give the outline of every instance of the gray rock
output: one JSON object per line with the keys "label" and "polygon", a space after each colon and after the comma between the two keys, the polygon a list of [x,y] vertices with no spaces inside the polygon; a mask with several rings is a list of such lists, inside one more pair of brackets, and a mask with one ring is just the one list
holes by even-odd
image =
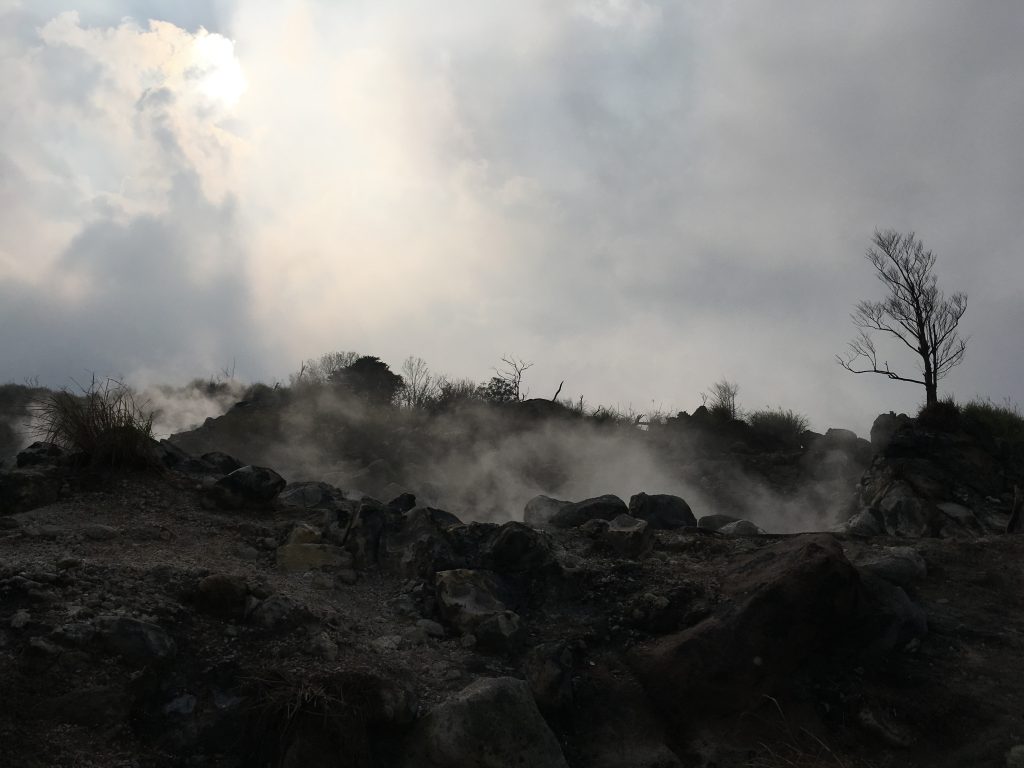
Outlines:
{"label": "gray rock", "polygon": [[16,466],[20,468],[34,466],[57,465],[66,454],[63,448],[51,442],[38,441],[33,443],[16,455]]}
{"label": "gray rock", "polygon": [[718,532],[724,535],[738,537],[763,535],[765,531],[749,521],[743,520],[738,520],[724,525],[718,529]]}
{"label": "gray rock", "polygon": [[882,524],[871,510],[862,510],[851,517],[842,527],[847,532],[852,535],[864,537],[871,537],[879,535],[884,532],[884,528]]}
{"label": "gray rock", "polygon": [[334,509],[345,499],[342,491],[325,482],[308,481],[288,484],[280,493],[277,500],[278,505],[287,509],[309,510],[316,509]]}
{"label": "gray rock", "polygon": [[406,768],[507,768],[511,766],[528,766],[532,768],[568,768],[556,738],[541,715],[525,682],[512,678],[486,678],[475,681],[449,701],[437,707],[418,723],[414,729],[401,763]]}
{"label": "gray rock", "polygon": [[495,574],[485,571],[461,569],[437,572],[435,579],[438,609],[444,621],[462,635],[474,635],[480,647],[485,650],[509,651],[519,647],[525,639],[525,630],[518,615],[509,609],[500,597],[502,586]]}
{"label": "gray rock", "polygon": [[612,550],[622,557],[633,558],[638,558],[651,549],[653,542],[653,532],[646,520],[640,520],[622,513],[610,521],[601,538]]}
{"label": "gray rock", "polygon": [[868,554],[856,563],[857,567],[894,584],[902,587],[906,587],[924,580],[927,576],[927,568],[924,560],[919,553],[910,547],[887,547],[880,552]]}
{"label": "gray rock", "polygon": [[555,514],[573,502],[559,500],[543,495],[538,495],[528,501],[524,509],[524,522],[528,525],[539,528],[547,527],[550,523]]}
{"label": "gray rock", "polygon": [[524,523],[510,522],[501,526],[480,545],[481,562],[488,568],[501,573],[512,573],[542,569],[553,563],[553,546],[549,536]]}
{"label": "gray rock", "polygon": [[0,515],[8,516],[56,502],[60,495],[63,478],[49,467],[32,467],[4,472],[0,472]]}
{"label": "gray rock", "polygon": [[611,520],[621,514],[628,514],[628,507],[618,496],[607,494],[567,505],[555,513],[549,523],[556,528],[573,528],[593,519]]}
{"label": "gray rock", "polygon": [[722,514],[714,514],[701,517],[697,523],[698,527],[705,530],[718,531],[724,526],[739,521],[739,518],[734,517]]}
{"label": "gray rock", "polygon": [[924,610],[910,599],[902,588],[870,573],[861,572],[860,579],[862,591],[865,596],[856,628],[863,635],[865,656],[876,657],[906,648],[911,641],[925,637],[928,631],[927,618]]}
{"label": "gray rock", "polygon": [[877,452],[884,450],[890,443],[894,434],[902,427],[911,422],[910,417],[902,413],[898,415],[893,412],[878,415],[873,423],[870,432],[870,441],[873,449]]}
{"label": "gray rock", "polygon": [[227,509],[236,509],[246,505],[263,506],[269,504],[286,487],[286,481],[272,469],[248,465],[236,470],[218,480],[207,492],[209,497],[217,506]]}
{"label": "gray rock", "polygon": [[629,514],[633,517],[646,521],[652,528],[670,530],[685,527],[692,527],[697,526],[697,521],[687,502],[680,497],[668,494],[652,494],[640,493],[631,497],[629,504]]}

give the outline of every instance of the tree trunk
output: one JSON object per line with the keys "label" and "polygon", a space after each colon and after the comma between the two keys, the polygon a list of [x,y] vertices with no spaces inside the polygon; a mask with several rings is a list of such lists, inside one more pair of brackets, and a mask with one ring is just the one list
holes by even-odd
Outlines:
{"label": "tree trunk", "polygon": [[926,407],[937,404],[937,384],[934,382],[926,382],[925,386],[926,390]]}

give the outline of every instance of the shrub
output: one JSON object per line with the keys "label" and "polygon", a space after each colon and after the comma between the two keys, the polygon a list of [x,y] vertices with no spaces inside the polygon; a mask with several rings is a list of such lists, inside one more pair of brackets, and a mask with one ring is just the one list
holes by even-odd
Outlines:
{"label": "shrub", "polygon": [[961,415],[965,427],[971,431],[980,432],[1010,442],[1024,444],[1024,415],[1014,403],[1008,401],[1003,405],[998,405],[987,399],[975,398],[961,408]]}
{"label": "shrub", "polygon": [[81,395],[65,389],[47,393],[31,407],[36,436],[83,455],[93,467],[152,467],[158,463],[152,443],[153,414],[145,412],[135,399],[134,391],[122,382],[109,378],[100,383],[94,377],[88,387],[80,387]]}
{"label": "shrub", "polygon": [[737,397],[740,385],[723,378],[711,386],[710,393],[702,395],[711,414],[723,420],[736,420],[739,416]]}
{"label": "shrub", "polygon": [[953,432],[960,428],[961,420],[961,413],[960,408],[950,396],[931,404],[923,406],[918,412],[917,420],[920,425],[928,429],[945,432]]}
{"label": "shrub", "polygon": [[761,437],[787,445],[798,445],[804,432],[808,429],[809,425],[808,419],[803,415],[787,409],[777,408],[758,410],[747,414],[746,419],[754,433]]}

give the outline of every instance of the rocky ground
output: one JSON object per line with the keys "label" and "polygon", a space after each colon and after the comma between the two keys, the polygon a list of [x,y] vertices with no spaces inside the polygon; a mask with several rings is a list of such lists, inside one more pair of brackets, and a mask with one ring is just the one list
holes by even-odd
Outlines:
{"label": "rocky ground", "polygon": [[[467,523],[405,495],[386,503],[352,498],[322,483],[287,485],[273,474],[236,469],[227,456],[190,458],[178,453],[164,457],[176,469],[95,477],[65,470],[57,492],[38,491],[30,508],[0,518],[0,765],[9,766],[587,766],[651,768],[675,766],[1024,766],[1024,692],[1024,536],[920,538],[839,534],[767,535],[710,518],[698,527],[686,504],[672,497],[636,497],[627,504],[605,497],[572,505],[538,498],[527,507],[531,525]],[[37,449],[20,472],[46,474],[49,460]],[[18,499],[37,487],[22,478]]]}

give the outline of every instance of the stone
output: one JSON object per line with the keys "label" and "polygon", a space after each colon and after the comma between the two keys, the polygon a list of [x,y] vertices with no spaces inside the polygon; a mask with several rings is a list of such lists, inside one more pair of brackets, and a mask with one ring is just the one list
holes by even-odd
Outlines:
{"label": "stone", "polygon": [[10,621],[10,626],[12,629],[19,630],[25,628],[31,620],[31,615],[26,609],[20,609],[15,612]]}
{"label": "stone", "polygon": [[269,468],[247,465],[235,470],[221,478],[207,490],[208,496],[216,506],[226,509],[237,509],[245,505],[265,506],[272,502],[286,486],[286,481],[278,474]]}
{"label": "stone", "polygon": [[99,524],[87,524],[80,528],[81,533],[87,538],[94,541],[104,541],[111,540],[119,536],[119,531],[115,528],[110,526]]}
{"label": "stone", "polygon": [[442,510],[425,507],[417,507],[402,515],[396,528],[385,527],[381,534],[378,555],[381,566],[402,576],[432,579],[436,572],[463,564],[463,559],[457,555],[449,529],[462,524],[458,518]]}
{"label": "stone", "polygon": [[1006,768],[1024,768],[1024,745],[1016,745],[1009,750],[1006,755]]}
{"label": "stone", "polygon": [[896,415],[894,411],[885,414],[881,414],[874,420],[870,432],[870,442],[874,452],[880,452],[887,448],[894,434],[900,429],[910,423],[910,417],[903,413]]}
{"label": "stone", "polygon": [[599,519],[610,520],[621,514],[628,514],[628,507],[619,497],[609,494],[569,504],[557,511],[550,520],[550,524],[557,528],[571,528],[576,527],[592,519]]}
{"label": "stone", "polygon": [[572,679],[575,669],[575,655],[571,646],[562,642],[543,643],[530,650],[524,665],[524,672],[532,694],[541,712],[548,716],[570,710],[574,701]]}
{"label": "stone", "polygon": [[414,727],[400,765],[406,768],[505,768],[512,766],[528,766],[532,768],[568,768],[557,739],[547,726],[531,695],[528,684],[513,678],[479,678],[448,701],[436,707]]}
{"label": "stone", "polygon": [[303,613],[295,602],[289,598],[281,595],[274,594],[259,602],[251,611],[249,619],[252,623],[268,631],[281,633],[290,631],[296,628],[304,618]]}
{"label": "stone", "polygon": [[416,507],[416,496],[408,492],[403,492],[389,501],[386,506],[403,513],[410,511]]}
{"label": "stone", "polygon": [[54,503],[59,499],[63,480],[57,473],[46,467],[28,467],[0,473],[0,515],[8,516]]}
{"label": "stone", "polygon": [[671,728],[686,729],[694,717],[726,716],[742,711],[805,663],[807,657],[842,635],[855,623],[860,592],[859,575],[845,557],[839,543],[827,534],[807,534],[761,548],[740,558],[720,579],[729,600],[713,614],[690,628],[637,645],[627,656],[630,667]]}
{"label": "stone", "polygon": [[230,620],[239,620],[244,618],[248,601],[248,591],[244,578],[223,574],[212,574],[201,579],[197,585],[195,601],[201,611],[220,618]]}
{"label": "stone", "polygon": [[437,639],[445,638],[445,631],[443,625],[435,621],[428,619],[421,619],[416,622],[416,626],[424,632],[429,637]]}
{"label": "stone", "polygon": [[217,451],[213,451],[202,454],[201,460],[218,474],[225,475],[229,474],[243,467],[242,462],[227,454]]}
{"label": "stone", "polygon": [[845,531],[851,535],[863,537],[871,537],[879,535],[884,532],[884,527],[877,517],[872,511],[868,509],[856,513],[842,526]]}
{"label": "stone", "polygon": [[326,482],[312,481],[303,481],[286,485],[277,498],[277,503],[281,508],[298,510],[335,509],[344,499],[343,492]]}
{"label": "stone", "polygon": [[911,547],[887,547],[880,551],[868,554],[861,558],[856,564],[859,569],[873,574],[893,584],[903,587],[908,587],[927,579],[927,566],[920,554]]}
{"label": "stone", "polygon": [[525,630],[518,615],[510,610],[502,598],[504,590],[496,575],[488,571],[460,569],[437,572],[435,581],[438,609],[444,621],[462,635],[474,635],[479,646],[486,650],[511,651],[519,647],[525,639]]}
{"label": "stone", "polygon": [[65,450],[52,442],[36,441],[17,454],[16,461],[16,466],[20,468],[38,466],[57,465],[66,455]]}
{"label": "stone", "polygon": [[740,537],[751,536],[758,536],[764,534],[764,530],[749,521],[743,520],[736,520],[736,521],[728,523],[718,529],[718,533],[728,536]]}
{"label": "stone", "polygon": [[863,596],[856,631],[861,640],[862,654],[868,658],[875,658],[907,648],[911,642],[925,637],[928,632],[927,618],[924,610],[910,599],[904,589],[870,573],[861,573],[860,581]]}
{"label": "stone", "polygon": [[739,518],[721,514],[704,515],[698,520],[697,525],[701,529],[713,531],[717,531],[726,525],[739,521]]}
{"label": "stone", "polygon": [[678,496],[667,494],[652,494],[640,493],[631,497],[629,504],[629,514],[633,517],[647,522],[653,529],[670,530],[686,527],[697,527],[697,521],[691,509],[685,500]]}
{"label": "stone", "polygon": [[635,559],[645,554],[653,546],[653,531],[646,520],[639,520],[626,514],[621,514],[611,520],[601,536],[601,540],[611,549],[620,556]]}
{"label": "stone", "polygon": [[530,499],[526,504],[524,510],[524,523],[533,527],[540,528],[547,527],[556,513],[573,502],[562,501],[543,495],[539,495]]}
{"label": "stone", "polygon": [[479,549],[481,561],[486,568],[502,573],[512,573],[544,569],[554,563],[552,542],[547,535],[526,524],[517,522],[510,522],[501,526],[483,541]]}
{"label": "stone", "polygon": [[329,544],[320,543],[322,538],[320,531],[306,524],[299,524],[292,528],[286,543],[276,549],[276,564],[283,570],[290,572],[298,572],[321,568],[350,569],[353,563],[353,556],[340,547]]}
{"label": "stone", "polygon": [[105,616],[97,619],[98,631],[96,637],[106,649],[119,654],[132,663],[141,664],[149,664],[168,660],[176,654],[176,644],[167,632],[155,624],[128,617]]}

